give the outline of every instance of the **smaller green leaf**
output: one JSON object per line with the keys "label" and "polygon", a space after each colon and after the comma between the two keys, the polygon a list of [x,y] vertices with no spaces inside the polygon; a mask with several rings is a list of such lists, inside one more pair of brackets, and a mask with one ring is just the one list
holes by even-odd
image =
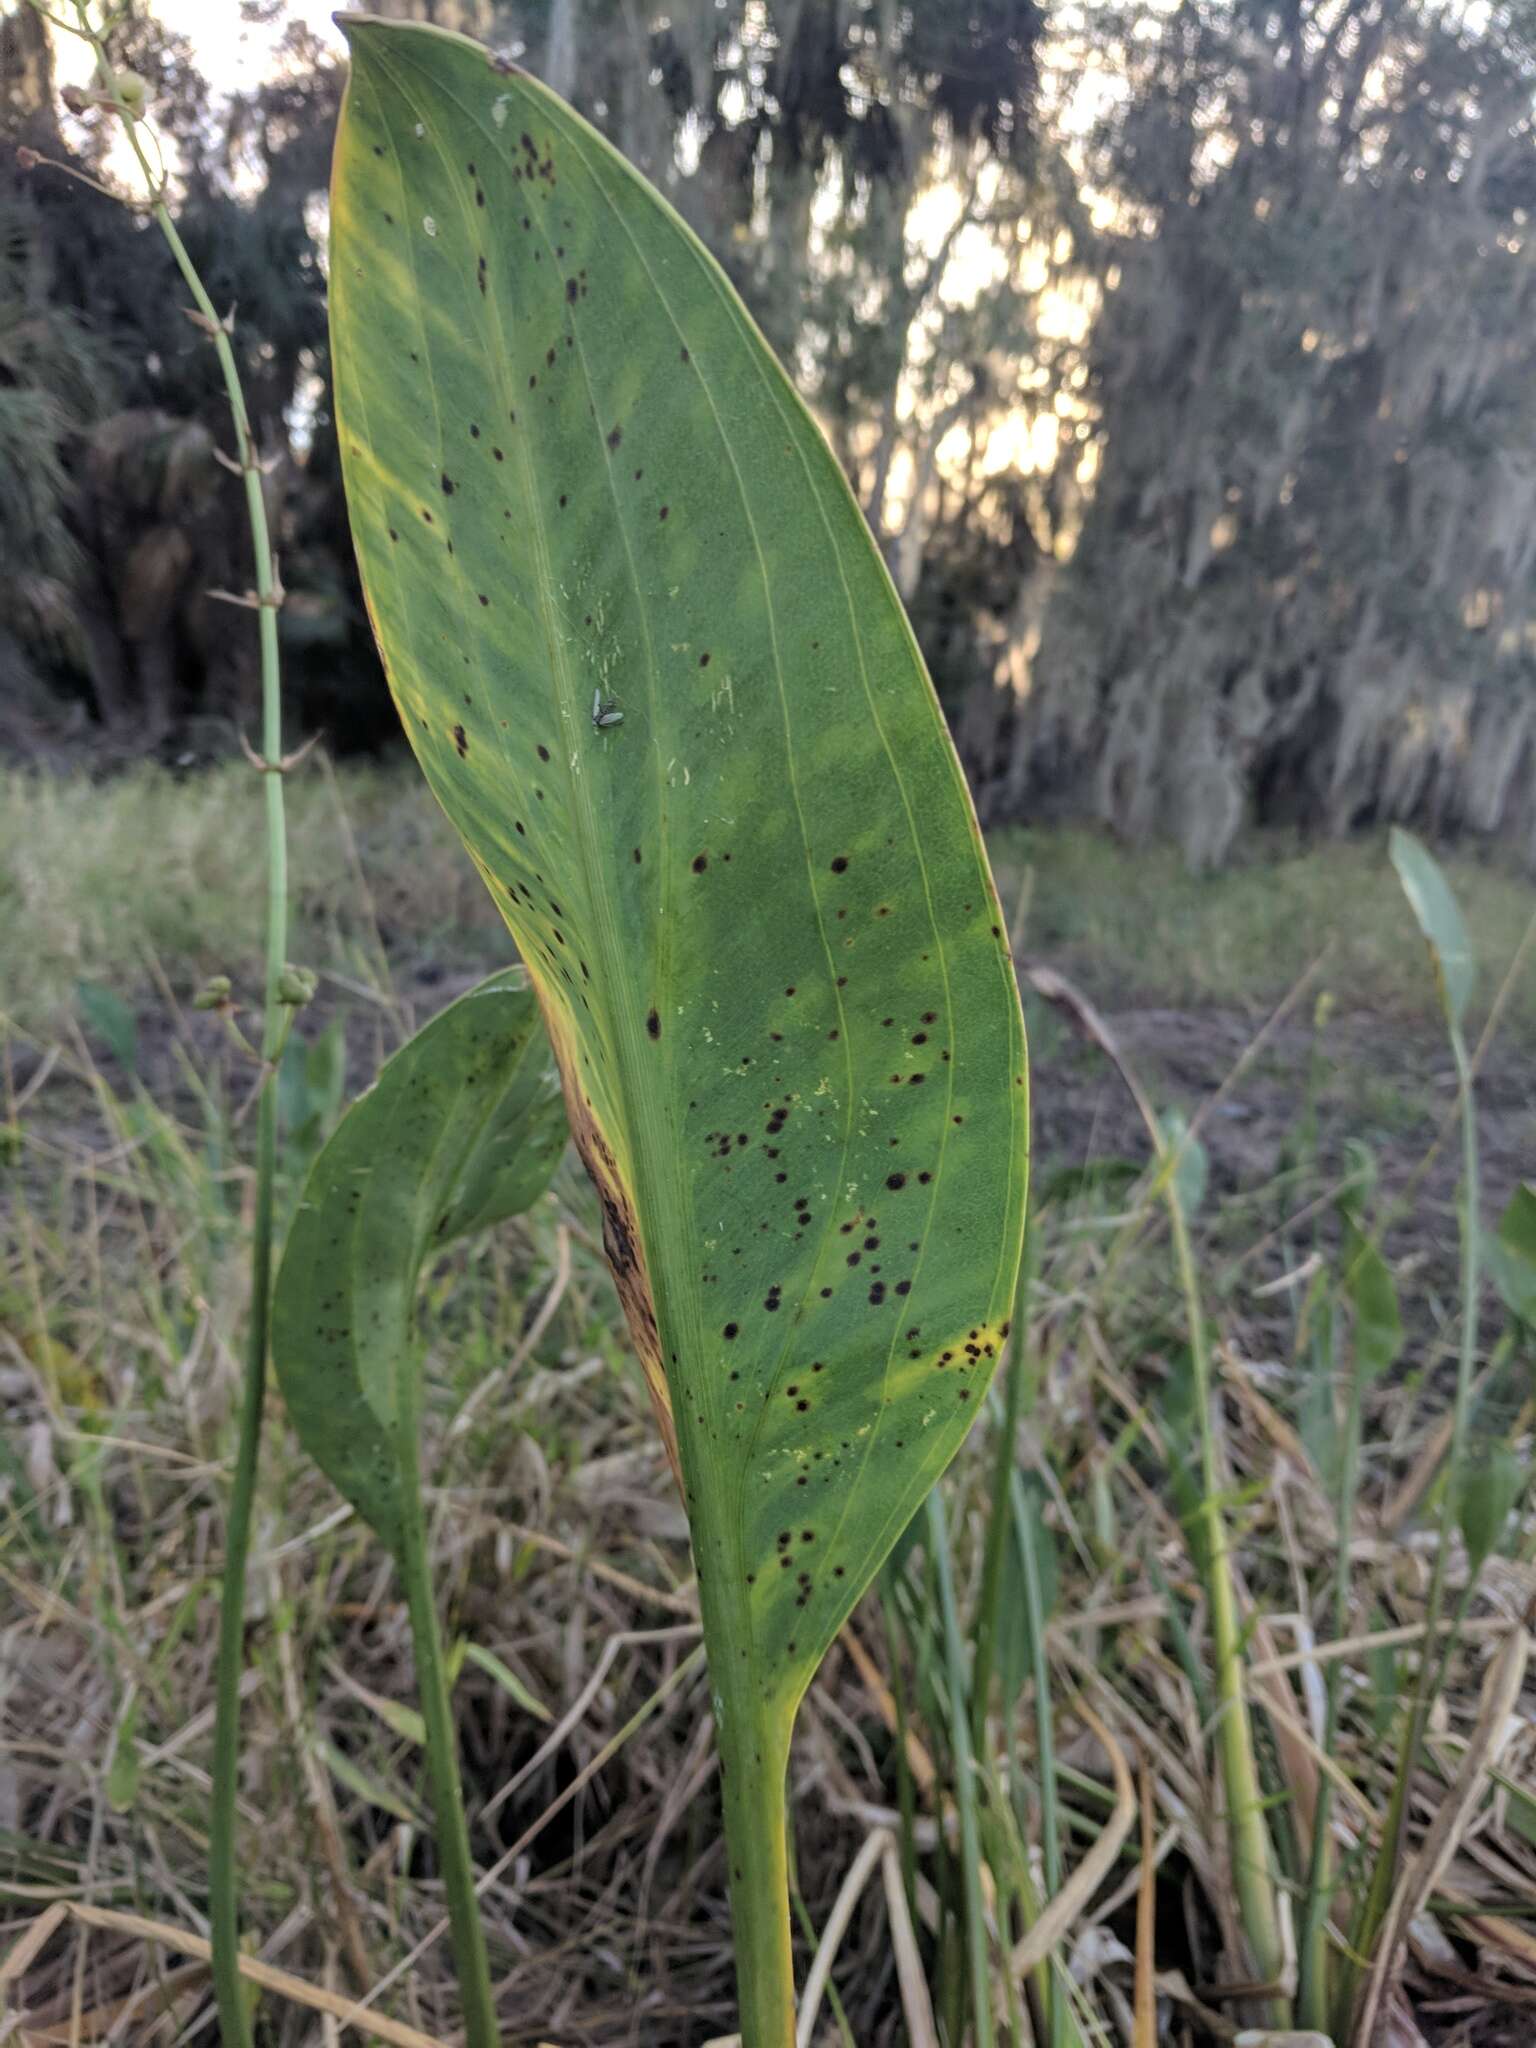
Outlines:
{"label": "smaller green leaf", "polygon": [[1048,1622],[1055,1608],[1059,1583],[1055,1541],[1044,1519],[1044,1488],[1032,1473],[1024,1478],[1017,1514],[1028,1517],[1028,1549],[1026,1553],[1026,1531],[1015,1522],[1011,1541],[1005,1546],[998,1633],[998,1671],[1005,1706],[1015,1701],[1034,1664],[1037,1648],[1031,1623],[1032,1600],[1027,1580],[1032,1567],[1041,1622]]}
{"label": "smaller green leaf", "polygon": [[1480,1455],[1468,1460],[1457,1489],[1456,1516],[1468,1553],[1470,1571],[1475,1577],[1489,1556],[1494,1552],[1518,1497],[1524,1478],[1523,1464],[1508,1442],[1499,1441],[1488,1445]]}
{"label": "smaller green leaf", "polygon": [[455,1238],[525,1210],[546,1189],[566,1140],[558,1073],[521,969],[498,973],[448,1006],[384,1065],[374,1086],[349,1110],[313,1164],[295,1215],[273,1298],[273,1357],[289,1415],[304,1447],[392,1550],[399,1549],[403,1502],[413,1496],[415,1420],[420,1403],[420,1349],[414,1326],[417,1288],[423,1268]]}
{"label": "smaller green leaf", "polygon": [[290,1170],[306,1167],[341,1112],[345,1083],[346,1048],[343,1020],[337,1015],[312,1042],[293,1037],[285,1050],[278,1074],[280,1120],[290,1157]]}
{"label": "smaller green leaf", "polygon": [[1501,1296],[1511,1313],[1524,1323],[1536,1325],[1536,1184],[1525,1182],[1518,1187],[1503,1212],[1495,1239],[1485,1244],[1486,1258]]}
{"label": "smaller green leaf", "polygon": [[1343,1253],[1345,1287],[1354,1317],[1354,1355],[1356,1372],[1366,1383],[1380,1378],[1396,1360],[1403,1344],[1403,1328],[1392,1274],[1378,1247],[1351,1222],[1346,1223]]}
{"label": "smaller green leaf", "polygon": [[137,1737],[139,1721],[139,1701],[136,1693],[126,1704],[115,1729],[111,1756],[106,1775],[105,1788],[108,1802],[115,1812],[128,1812],[136,1803],[140,1777]]}
{"label": "smaller green leaf", "polygon": [[[1379,1737],[1384,1736],[1394,1723],[1401,1703],[1401,1682],[1396,1647],[1389,1643],[1375,1646],[1366,1652],[1368,1682],[1363,1690],[1363,1701],[1374,1732]],[[1375,1634],[1390,1633],[1393,1617],[1378,1605],[1373,1611],[1370,1633]]]}
{"label": "smaller green leaf", "polygon": [[1379,1165],[1374,1150],[1364,1141],[1350,1137],[1344,1143],[1345,1174],[1336,1199],[1341,1213],[1358,1226],[1364,1228],[1363,1219],[1375,1200],[1379,1177]]}
{"label": "smaller green leaf", "polygon": [[358,1765],[326,1738],[317,1738],[314,1745],[315,1753],[339,1783],[356,1797],[401,1821],[414,1826],[423,1826],[423,1816],[398,1789],[385,1783]]}
{"label": "smaller green leaf", "polygon": [[82,979],[76,985],[77,1001],[87,1029],[103,1042],[121,1066],[130,1073],[136,1071],[138,1046],[136,1021],[131,1009],[115,992],[101,984]]}
{"label": "smaller green leaf", "polygon": [[1459,1030],[1473,986],[1475,970],[1469,938],[1460,908],[1440,866],[1415,836],[1394,826],[1389,843],[1392,862],[1431,953],[1445,1010],[1453,1027]]}
{"label": "smaller green leaf", "polygon": [[1311,1280],[1301,1318],[1305,1339],[1305,1354],[1296,1397],[1296,1421],[1304,1446],[1325,1487],[1332,1493],[1337,1482],[1338,1454],[1342,1444],[1335,1391],[1337,1363],[1337,1314],[1330,1276],[1322,1270]]}
{"label": "smaller green leaf", "polygon": [[554,1719],[550,1711],[511,1669],[490,1651],[471,1641],[461,1639],[454,1647],[460,1654],[461,1660],[472,1663],[504,1689],[523,1710],[542,1722],[549,1723]]}
{"label": "smaller green leaf", "polygon": [[1204,1202],[1208,1181],[1208,1155],[1200,1141],[1190,1135],[1189,1123],[1183,1112],[1175,1108],[1162,1118],[1163,1139],[1174,1158],[1172,1177],[1174,1193],[1186,1223],[1192,1222]]}

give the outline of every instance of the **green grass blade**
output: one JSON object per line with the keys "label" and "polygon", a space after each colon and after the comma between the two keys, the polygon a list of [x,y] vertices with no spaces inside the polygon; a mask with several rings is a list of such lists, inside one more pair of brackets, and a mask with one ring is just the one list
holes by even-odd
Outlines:
{"label": "green grass blade", "polygon": [[970,2024],[976,2048],[991,2048],[995,2038],[992,2014],[989,1948],[983,1880],[976,1760],[972,1745],[969,1707],[970,1679],[957,1603],[944,1506],[938,1489],[934,1489],[927,1502],[926,1536],[938,1590],[945,1658],[945,1684],[956,1804],[959,1816],[961,1881]]}
{"label": "green grass blade", "polygon": [[1390,857],[1430,952],[1447,1017],[1453,1029],[1460,1031],[1476,977],[1469,934],[1461,910],[1440,866],[1416,837],[1399,827],[1393,827],[1390,840]]}
{"label": "green grass blade", "polygon": [[757,1834],[731,1861],[743,1950],[743,2027],[749,2048],[780,2047],[792,2023],[782,1853],[768,1846],[795,1707],[828,1644],[977,1414],[1008,1324],[1022,1227],[1027,1109],[1022,1021],[999,907],[956,757],[892,586],[833,457],[720,271],[662,200],[547,89],[463,39],[430,28],[351,19],[352,72],[334,162],[331,320],[339,434],[358,561],[393,693],[423,769],[501,907],[533,976],[563,1073],[574,1131],[604,1207],[606,1247],[690,1511],[732,1825]]}
{"label": "green grass blade", "polygon": [[[1450,1534],[1465,1483],[1479,1325],[1481,1222],[1479,1147],[1472,1067],[1462,1023],[1474,978],[1474,960],[1461,910],[1437,863],[1413,836],[1395,827],[1391,837],[1391,859],[1428,945],[1446,1012],[1447,1033],[1459,1083],[1461,1292],[1457,1371],[1441,1520],[1442,1540],[1435,1554],[1424,1617],[1425,1634],[1416,1686],[1371,1878],[1351,1929],[1350,1959],[1336,1996],[1341,2027],[1352,2022],[1360,1989],[1384,1925],[1400,1861],[1409,1789],[1415,1780],[1439,1674],[1444,1673],[1460,1627],[1460,1615],[1437,1661],[1432,1648],[1444,1605]],[[1476,1582],[1475,1571],[1464,1594],[1461,1614]]]}

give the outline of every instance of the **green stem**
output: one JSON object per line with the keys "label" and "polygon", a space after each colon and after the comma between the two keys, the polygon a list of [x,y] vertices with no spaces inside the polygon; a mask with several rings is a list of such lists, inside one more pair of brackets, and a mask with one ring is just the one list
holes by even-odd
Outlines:
{"label": "green stem", "polygon": [[397,1561],[406,1598],[413,1641],[418,1697],[425,1727],[427,1763],[436,1828],[435,1838],[463,2010],[465,2048],[497,2048],[500,2039],[457,1760],[457,1740],[428,1558],[425,1521],[415,1455],[415,1416],[402,1429],[402,1527]]}
{"label": "green stem", "polygon": [[[1461,1255],[1462,1315],[1451,1439],[1442,1486],[1441,1540],[1437,1547],[1424,1617],[1424,1644],[1414,1696],[1370,1885],[1352,1931],[1351,1962],[1337,2000],[1340,2019],[1348,2022],[1385,1920],[1397,1873],[1409,1786],[1414,1779],[1436,1692],[1434,1642],[1443,1609],[1452,1537],[1465,1466],[1478,1333],[1479,1233],[1479,1160],[1472,1070],[1460,1026],[1452,1020],[1449,1035],[1460,1088],[1462,1156]],[[1454,1635],[1438,1663],[1442,1674],[1454,1643]]]}
{"label": "green stem", "polygon": [[[1326,1772],[1319,1773],[1301,1931],[1299,1938],[1298,2017],[1302,2026],[1326,2033],[1331,2003],[1328,1922],[1334,1887],[1334,1852],[1331,1830],[1332,1780]],[[1338,1549],[1333,1598],[1333,1637],[1336,1642],[1346,1638],[1349,1614],[1350,1556],[1362,1421],[1362,1384],[1358,1363],[1352,1376],[1335,1505]],[[1322,1754],[1333,1757],[1340,1711],[1342,1670],[1338,1658],[1328,1663]]]}
{"label": "green stem", "polygon": [[[1261,1979],[1278,1985],[1287,1963],[1272,1856],[1243,1685],[1242,1657],[1211,1410],[1212,1393],[1209,1352],[1191,1241],[1173,1177],[1167,1143],[1157,1132],[1166,1201],[1188,1324],[1201,1459],[1202,1512],[1211,1632],[1216,1669],[1218,1755],[1226,1804],[1234,1882],[1243,1926]],[[1286,2025],[1285,1999],[1272,1997],[1259,2001],[1264,2025]]]}
{"label": "green stem", "polygon": [[1028,1229],[1015,1296],[1012,1339],[1002,1372],[1002,1408],[984,1547],[982,1578],[975,1623],[972,1680],[972,1741],[978,1754],[985,1750],[986,1719],[995,1668],[1005,1552],[1010,1518],[1003,1509],[1016,1459],[1016,1443],[1025,1377],[1025,1346],[1036,1235]]}
{"label": "green stem", "polygon": [[790,1728],[767,1709],[751,1712],[738,1687],[736,1699],[716,1702],[725,1840],[728,1853],[742,2048],[793,2048],[797,2031],[789,1904],[785,1803]]}
{"label": "green stem", "polygon": [[209,1864],[209,1893],[214,1985],[222,2038],[229,2048],[249,2048],[250,2030],[239,1970],[239,1885],[236,1854],[240,1679],[244,1656],[245,1587],[266,1379],[277,1145],[277,1092],[271,1084],[286,1019],[276,993],[287,949],[287,876],[277,612],[280,602],[259,466],[236,361],[229,338],[161,195],[163,180],[145,155],[137,121],[127,111],[102,34],[90,22],[88,0],[74,0],[80,33],[94,51],[101,91],[113,101],[153,202],[152,212],[215,348],[231,413],[252,538],[260,654],[266,830],[266,958],[262,1052],[267,1074],[258,1109],[255,1210],[251,1251],[251,1295],[236,1449],[227,1520],[217,1648]]}
{"label": "green stem", "polygon": [[965,1928],[973,2038],[977,2048],[993,2048],[994,2040],[986,1918],[981,1879],[982,1856],[976,1789],[976,1772],[967,1705],[968,1689],[965,1652],[956,1599],[943,1502],[937,1485],[927,1498],[927,1533],[938,1586],[944,1633],[951,1746],[959,1820]]}
{"label": "green stem", "polygon": [[[1011,1475],[1010,1504],[1023,1567],[1022,1580],[1031,1649],[1031,1669],[1035,1706],[1036,1741],[1040,1786],[1043,1878],[1046,1901],[1054,1899],[1062,1884],[1061,1838],[1054,1742],[1054,1723],[1046,1635],[1047,1617],[1044,1600],[1037,1520],[1021,1473],[1015,1468]],[[1049,1957],[1043,1965],[1040,1980],[1051,2048],[1062,2048],[1067,2038],[1067,2013]]]}

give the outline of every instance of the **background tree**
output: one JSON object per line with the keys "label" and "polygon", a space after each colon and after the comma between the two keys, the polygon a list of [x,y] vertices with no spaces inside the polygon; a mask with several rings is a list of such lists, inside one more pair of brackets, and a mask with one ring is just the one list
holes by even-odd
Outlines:
{"label": "background tree", "polygon": [[[1531,247],[1536,10],[1415,0],[1117,0],[1044,19],[1035,0],[674,0],[664,12],[622,0],[384,0],[388,9],[470,31],[545,74],[660,184],[719,256],[822,419],[907,599],[986,816],[1092,815],[1130,836],[1175,833],[1196,865],[1220,862],[1245,819],[1340,831],[1386,817],[1511,838],[1536,856],[1530,618],[1536,476]],[[89,730],[113,748],[228,750],[252,689],[206,588],[244,584],[241,536],[212,460],[219,397],[160,250],[118,206],[56,173],[22,176],[0,151],[0,407],[0,451],[17,538],[5,551],[8,744]],[[343,747],[383,743],[394,732],[351,567],[329,411],[322,270],[328,142],[342,77],[329,48],[292,26],[262,87],[219,98],[141,3],[127,31],[174,149],[181,230],[237,323],[291,600],[283,618],[295,717]],[[102,131],[55,117],[47,45],[29,14],[5,25],[3,131],[93,175],[106,170]]]}
{"label": "background tree", "polygon": [[1089,59],[1116,87],[1080,150],[1080,178],[1100,199],[1100,233],[1073,250],[1103,291],[1086,352],[1097,474],[1079,544],[1053,586],[989,808],[996,814],[1086,808],[1130,835],[1175,831],[1197,865],[1221,860],[1243,818],[1299,819],[1338,830],[1385,817],[1419,817],[1435,828],[1531,833],[1531,573],[1536,554],[1536,339],[1529,215],[1536,202],[1532,115],[1536,20],[1525,5],[1479,10],[1401,0],[1187,1],[1171,13],[1134,3],[1085,15]]}

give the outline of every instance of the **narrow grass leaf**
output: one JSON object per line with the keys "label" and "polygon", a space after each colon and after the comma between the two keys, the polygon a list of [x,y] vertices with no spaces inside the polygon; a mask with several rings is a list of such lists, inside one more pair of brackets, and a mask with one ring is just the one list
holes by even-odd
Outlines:
{"label": "narrow grass leaf", "polygon": [[376,1808],[407,1824],[419,1827],[424,1823],[421,1811],[409,1802],[399,1788],[389,1785],[354,1761],[326,1738],[317,1738],[315,1742],[316,1755],[342,1787],[365,1804]]}
{"label": "narrow grass leaf", "polygon": [[464,1640],[461,1645],[463,1660],[472,1663],[504,1689],[522,1709],[538,1720],[549,1724],[553,1718],[550,1710],[504,1662],[482,1646]]}
{"label": "narrow grass leaf", "polygon": [[1440,866],[1418,839],[1398,826],[1393,828],[1390,841],[1391,860],[1431,953],[1442,1000],[1451,1024],[1459,1031],[1474,982],[1474,961],[1468,933],[1458,904]]}
{"label": "narrow grass leaf", "polygon": [[137,1021],[131,1008],[114,990],[94,981],[82,980],[76,983],[76,996],[82,1018],[88,1031],[104,1044],[125,1071],[131,1075],[137,1068],[138,1044]]}

